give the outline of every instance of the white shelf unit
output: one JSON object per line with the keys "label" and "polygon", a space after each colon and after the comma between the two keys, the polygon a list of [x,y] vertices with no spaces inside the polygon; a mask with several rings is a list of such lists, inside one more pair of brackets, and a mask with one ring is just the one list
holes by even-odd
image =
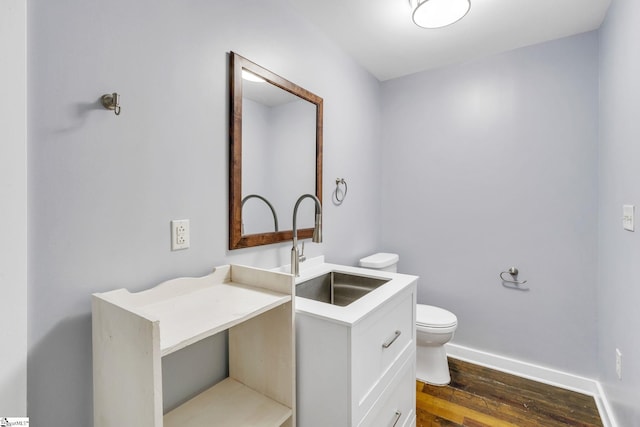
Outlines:
{"label": "white shelf unit", "polygon": [[[92,295],[93,329],[94,427],[175,427],[234,426],[295,427],[295,401],[294,288],[293,278],[289,275],[248,267],[232,265],[219,267],[211,274],[200,278],[181,278],[168,281],[148,290],[136,293],[122,289]],[[163,414],[161,357],[225,330],[229,332],[229,377],[168,413]]]}

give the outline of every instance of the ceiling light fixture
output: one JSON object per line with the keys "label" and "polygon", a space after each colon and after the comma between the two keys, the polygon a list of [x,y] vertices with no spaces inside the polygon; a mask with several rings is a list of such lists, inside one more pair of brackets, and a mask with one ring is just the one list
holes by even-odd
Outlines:
{"label": "ceiling light fixture", "polygon": [[427,28],[431,29],[444,27],[452,24],[463,18],[468,12],[470,8],[470,0],[409,0],[412,10],[412,18],[415,24],[423,28]]}

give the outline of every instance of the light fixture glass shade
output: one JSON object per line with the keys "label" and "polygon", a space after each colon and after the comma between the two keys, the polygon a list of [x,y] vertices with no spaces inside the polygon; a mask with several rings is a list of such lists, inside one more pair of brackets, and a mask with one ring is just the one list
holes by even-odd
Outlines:
{"label": "light fixture glass shade", "polygon": [[412,8],[412,18],[415,24],[423,28],[441,28],[452,24],[463,18],[468,12],[470,8],[470,0],[409,0]]}

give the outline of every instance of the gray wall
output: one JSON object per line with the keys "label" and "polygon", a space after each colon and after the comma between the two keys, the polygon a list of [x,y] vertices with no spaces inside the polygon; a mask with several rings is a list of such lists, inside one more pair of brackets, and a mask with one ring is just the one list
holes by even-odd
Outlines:
{"label": "gray wall", "polygon": [[2,307],[0,318],[0,342],[4,346],[0,358],[0,416],[26,416],[27,354],[27,221],[26,217],[27,207],[26,96],[27,85],[26,74],[26,4],[24,0],[7,0],[0,3],[0,98],[5,100],[0,106],[0,129],[2,133],[0,145],[0,223],[3,227],[2,238],[3,243],[0,247],[0,300]]}
{"label": "gray wall", "polygon": [[[640,229],[636,223],[636,232],[623,231],[621,221],[623,204],[636,205],[636,221],[640,220],[640,169],[637,162],[640,157],[640,55],[636,45],[640,37],[640,3],[632,0],[615,0],[612,4],[600,33],[600,97],[599,206],[599,249],[598,326],[600,379],[611,403],[620,426],[640,426],[640,336],[638,329],[640,322],[640,311],[638,305],[640,301]],[[618,380],[615,371],[615,351],[617,347],[622,353],[622,380]]]}
{"label": "gray wall", "polygon": [[[324,201],[325,244],[306,246],[308,256],[324,253],[329,261],[352,264],[377,248],[400,253],[402,271],[420,275],[419,301],[449,308],[460,317],[455,343],[603,380],[621,425],[639,424],[640,415],[634,405],[640,398],[639,343],[633,326],[640,322],[635,302],[640,299],[633,281],[638,274],[636,233],[623,232],[620,223],[622,203],[638,204],[636,136],[640,63],[632,44],[638,37],[639,6],[631,0],[615,1],[601,35],[601,58],[598,62],[598,35],[590,33],[494,56],[487,59],[409,76],[380,84],[291,9],[286,0],[249,0],[240,2],[121,0],[106,2],[30,0],[28,14],[29,42],[29,318],[28,413],[34,425],[60,420],[66,426],[91,426],[91,347],[90,294],[122,287],[138,291],[175,276],[207,274],[213,266],[233,262],[267,267],[288,263],[289,244],[233,251],[227,251],[228,51],[235,51],[325,98]],[[192,248],[178,253],[169,251],[169,220],[190,218]],[[511,265],[517,265],[533,290],[520,292],[503,288],[496,276]],[[122,94],[122,115],[117,117],[98,106],[99,95],[116,90]],[[341,207],[330,203],[337,176],[346,178],[350,192]],[[224,366],[224,336],[202,344]],[[624,354],[623,381],[615,379],[614,352],[617,346]],[[171,382],[185,376],[172,367],[174,358],[166,363]],[[600,122],[598,112],[598,63],[601,74]],[[598,122],[601,141],[598,179]],[[191,392],[180,384],[174,394]]]}
{"label": "gray wall", "polygon": [[[228,53],[231,49],[325,98],[324,156],[325,244],[306,244],[308,257],[324,253],[331,262],[352,263],[377,247],[380,129],[380,95],[378,82],[311,25],[305,23],[284,0],[196,1],[151,0],[67,1],[30,0],[28,4],[29,70],[29,314],[28,412],[34,425],[90,426],[92,422],[90,294],[123,287],[136,291],[173,277],[205,275],[213,266],[233,262],[268,267],[289,263],[289,244],[234,251],[227,251],[228,125]],[[191,219],[191,249],[184,251],[170,252],[170,219]],[[118,117],[97,105],[100,95],[114,91],[121,93],[122,114]],[[338,208],[330,202],[336,176],[343,176],[349,181],[349,198]]]}
{"label": "gray wall", "polygon": [[[598,75],[597,33],[589,33],[485,58],[475,62],[421,73],[383,83],[382,248],[401,254],[400,270],[419,275],[418,301],[448,308],[458,316],[459,324],[454,343],[590,377],[596,375],[596,302]],[[516,265],[532,290],[528,292],[506,289],[498,278],[499,272]]]}

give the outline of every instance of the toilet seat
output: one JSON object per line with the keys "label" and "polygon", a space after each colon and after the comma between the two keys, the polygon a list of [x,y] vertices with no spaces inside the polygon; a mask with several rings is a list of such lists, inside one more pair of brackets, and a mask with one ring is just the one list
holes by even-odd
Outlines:
{"label": "toilet seat", "polygon": [[457,326],[457,318],[453,313],[439,307],[421,304],[416,304],[416,326],[426,328],[446,328],[448,329]]}

